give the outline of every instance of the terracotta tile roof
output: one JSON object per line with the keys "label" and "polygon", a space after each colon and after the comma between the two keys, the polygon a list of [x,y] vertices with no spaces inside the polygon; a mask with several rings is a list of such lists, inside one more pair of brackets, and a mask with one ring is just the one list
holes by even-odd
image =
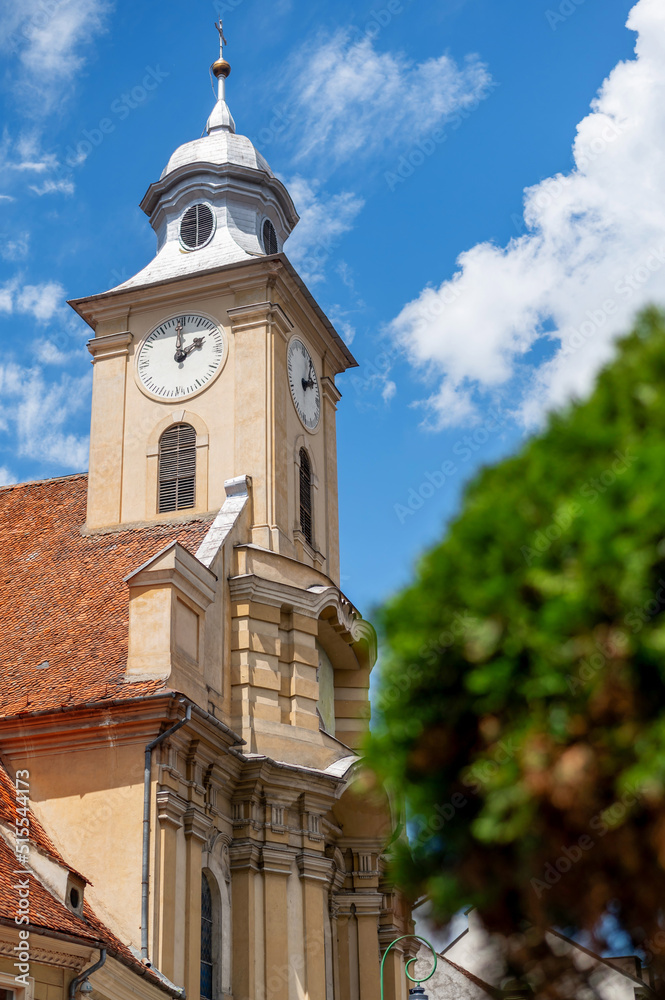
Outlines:
{"label": "terracotta tile roof", "polygon": [[161,689],[161,682],[123,684],[128,642],[128,589],[122,579],[175,539],[195,553],[209,528],[210,520],[167,523],[90,535],[81,534],[85,519],[87,475],[80,475],[0,489],[0,603],[0,717],[53,709],[107,699],[132,698]]}

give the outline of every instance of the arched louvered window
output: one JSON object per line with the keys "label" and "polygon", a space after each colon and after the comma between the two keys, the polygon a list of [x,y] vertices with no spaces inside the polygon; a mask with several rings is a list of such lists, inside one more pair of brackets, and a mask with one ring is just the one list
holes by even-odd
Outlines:
{"label": "arched louvered window", "polygon": [[263,240],[264,250],[267,255],[277,254],[278,250],[278,244],[276,232],[272,222],[266,218],[263,225]]}
{"label": "arched louvered window", "polygon": [[300,451],[300,465],[299,482],[300,504],[300,524],[302,532],[309,544],[313,544],[312,488],[312,476],[310,459],[306,450],[303,447]]}
{"label": "arched louvered window", "polygon": [[213,1000],[214,963],[213,958],[214,917],[213,908],[213,896],[210,884],[206,873],[202,871],[201,880],[201,957],[200,980],[200,994],[201,1000]]}
{"label": "arched louvered window", "polygon": [[196,503],[196,431],[190,424],[181,423],[170,428],[162,434],[159,444],[159,464],[158,479],[159,485],[158,508],[160,513],[194,508]]}

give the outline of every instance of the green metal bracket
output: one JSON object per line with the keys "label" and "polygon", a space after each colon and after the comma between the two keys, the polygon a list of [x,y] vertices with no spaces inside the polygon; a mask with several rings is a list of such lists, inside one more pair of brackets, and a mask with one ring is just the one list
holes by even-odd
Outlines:
{"label": "green metal bracket", "polygon": [[431,943],[422,937],[415,935],[402,935],[391,942],[384,954],[381,963],[380,972],[381,994],[381,1000],[384,1000],[384,965],[389,952],[400,941],[408,938],[423,942],[430,950],[434,958],[434,964],[433,968],[429,974],[423,978],[417,979],[411,976],[409,970],[410,966],[417,961],[417,956],[407,960],[405,967],[406,976],[410,981],[419,985],[432,977],[437,967],[437,955],[435,950]]}

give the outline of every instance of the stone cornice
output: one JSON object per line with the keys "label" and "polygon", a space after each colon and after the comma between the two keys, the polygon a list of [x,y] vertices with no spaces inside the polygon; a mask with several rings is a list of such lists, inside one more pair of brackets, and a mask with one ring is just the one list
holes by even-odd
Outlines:
{"label": "stone cornice", "polygon": [[188,838],[194,838],[202,843],[206,843],[211,826],[211,821],[205,814],[195,807],[190,806],[187,810],[184,817],[184,824],[185,836]]}
{"label": "stone cornice", "polygon": [[93,356],[92,364],[95,364],[103,360],[118,357],[127,357],[129,354],[129,346],[133,338],[133,334],[127,331],[98,337],[91,339],[86,345],[88,350]]}
{"label": "stone cornice", "polygon": [[233,332],[238,333],[264,325],[275,327],[286,340],[294,325],[279,305],[269,301],[264,301],[232,308],[227,311]]}
{"label": "stone cornice", "polygon": [[309,853],[300,853],[296,859],[301,879],[319,882],[327,884],[330,880],[334,865],[332,860],[321,855],[316,855]]}
{"label": "stone cornice", "polygon": [[28,749],[32,758],[69,749],[74,750],[97,749],[105,742],[112,739],[114,746],[127,745],[144,745],[158,735],[163,722],[174,720],[178,713],[176,697],[170,691],[162,695],[104,701],[2,719],[2,736],[3,750],[10,759],[14,754],[23,755]]}
{"label": "stone cornice", "polygon": [[382,893],[371,892],[344,892],[336,893],[334,897],[335,902],[339,909],[338,911],[340,915],[350,915],[352,906],[355,908],[356,916],[361,917],[379,917],[382,910]]}
{"label": "stone cornice", "polygon": [[179,829],[183,826],[183,818],[187,809],[187,803],[173,791],[166,789],[159,789],[156,794],[157,811],[158,819],[163,824],[169,824]]}
{"label": "stone cornice", "polygon": [[[42,962],[47,965],[79,970],[85,966],[88,960],[88,956],[93,953],[91,948],[86,955],[79,955],[40,946],[34,944],[34,930],[31,934],[30,949],[30,963],[38,963]],[[17,934],[15,940],[11,941],[0,940],[0,956],[6,956],[15,957],[14,948],[19,939]],[[0,933],[4,932],[5,928],[1,929]],[[53,941],[54,946],[58,943]]]}
{"label": "stone cornice", "polygon": [[320,341],[327,362],[337,373],[357,365],[355,359],[284,253],[271,258],[260,257],[250,261],[235,262],[198,273],[127,288],[116,288],[103,293],[68,301],[72,307],[94,330],[100,322],[126,317],[135,308],[148,309],[166,307],[177,303],[179,308],[186,308],[189,300],[193,306],[202,295],[249,289],[268,282],[271,277],[276,276],[276,289],[295,325],[309,336]]}
{"label": "stone cornice", "polygon": [[337,403],[341,400],[342,394],[331,378],[327,376],[323,376],[321,380],[323,395],[324,399],[325,399],[332,403],[335,408]]}
{"label": "stone cornice", "polygon": [[130,588],[147,586],[154,587],[172,585],[186,596],[204,612],[215,598],[217,580],[216,576],[176,540],[124,579]]}
{"label": "stone cornice", "polygon": [[263,846],[261,849],[261,867],[264,872],[285,876],[289,876],[292,872],[294,859],[294,852],[278,846]]}
{"label": "stone cornice", "polygon": [[[326,616],[335,630],[351,642],[363,642],[367,645],[371,664],[375,663],[377,646],[376,634],[372,625],[363,619],[338,588],[331,585],[315,586],[305,590],[274,581],[252,574],[240,575],[229,580],[230,593],[233,601],[251,601],[280,607],[287,601],[296,612],[318,619],[329,608],[333,616]],[[251,545],[244,545],[237,548],[252,549]]]}
{"label": "stone cornice", "polygon": [[250,841],[234,841],[229,846],[229,852],[231,872],[247,870],[258,871],[260,859],[260,850],[259,846]]}

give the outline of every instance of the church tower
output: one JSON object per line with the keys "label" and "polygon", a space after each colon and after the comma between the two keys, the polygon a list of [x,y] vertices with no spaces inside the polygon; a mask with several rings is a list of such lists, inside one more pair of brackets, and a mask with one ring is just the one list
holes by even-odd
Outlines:
{"label": "church tower", "polygon": [[221,54],[212,67],[218,80],[219,98],[207,122],[204,137],[181,146],[171,157],[159,180],[150,186],[141,204],[157,236],[157,255],[140,273],[109,292],[71,303],[96,332],[89,346],[95,365],[87,528],[91,530],[173,517],[174,512],[218,510],[225,498],[225,482],[244,475],[251,479],[252,541],[259,546],[318,569],[337,582],[339,573],[335,415],[339,395],[334,377],[357,362],[282,253],[283,244],[299,220],[291,196],[247,137],[238,134],[224,94],[230,66]]}
{"label": "church tower", "polygon": [[[178,148],[140,203],[158,239],[156,256],[138,274],[114,288],[70,303],[95,332],[88,344],[94,366],[89,476],[25,485],[0,496],[1,516],[18,526],[0,541],[0,557],[16,587],[30,594],[25,620],[18,615],[0,655],[16,661],[19,681],[0,696],[3,731],[0,750],[13,769],[30,769],[33,809],[62,854],[89,882],[85,898],[116,935],[178,995],[181,988],[194,1000],[378,1000],[381,951],[412,927],[408,907],[389,879],[384,851],[397,823],[385,792],[369,792],[358,753],[370,722],[369,677],[376,658],[376,633],[340,590],[335,410],[341,398],[334,380],[356,362],[282,250],[299,217],[289,193],[248,138],[238,134],[224,94],[229,70],[220,23],[220,57],[212,66],[220,91],[202,137]],[[386,1000],[406,1000],[405,962],[412,953],[405,944],[391,951],[386,962]],[[39,669],[38,688],[29,679]]]}

